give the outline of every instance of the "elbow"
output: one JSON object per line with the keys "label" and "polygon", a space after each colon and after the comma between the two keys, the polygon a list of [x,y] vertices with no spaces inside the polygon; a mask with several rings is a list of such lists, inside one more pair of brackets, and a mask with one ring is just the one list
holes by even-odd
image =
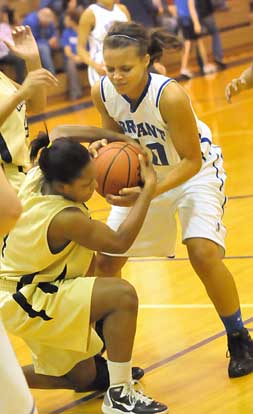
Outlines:
{"label": "elbow", "polygon": [[20,199],[16,199],[14,203],[13,201],[10,209],[9,207],[8,215],[10,220],[14,222],[16,222],[19,218],[22,212],[22,206],[20,201],[18,200]]}
{"label": "elbow", "polygon": [[197,158],[199,159],[194,159],[190,161],[190,175],[189,179],[190,178],[196,175],[200,170],[202,166],[202,158],[200,157]]}

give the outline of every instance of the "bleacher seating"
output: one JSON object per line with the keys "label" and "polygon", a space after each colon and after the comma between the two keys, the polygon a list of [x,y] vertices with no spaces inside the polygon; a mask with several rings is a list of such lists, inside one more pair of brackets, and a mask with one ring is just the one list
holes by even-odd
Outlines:
{"label": "bleacher seating", "polygon": [[[250,17],[250,9],[248,1],[228,0],[229,10],[225,12],[217,12],[215,16],[217,24],[220,30],[220,34],[225,56],[225,60],[232,57],[234,53],[240,50],[251,50],[251,55],[253,55],[253,48],[252,44],[253,32],[253,26]],[[50,96],[61,95],[67,92],[67,85],[66,76],[63,72],[63,61],[62,54],[56,52],[54,57],[55,61],[55,65],[59,74],[57,75],[59,79],[59,88],[50,90]],[[39,0],[9,0],[10,7],[15,7],[18,17],[23,18],[29,11],[38,9]],[[169,73],[178,73],[180,67],[181,55],[179,51],[171,51],[171,50],[164,53],[163,62],[167,68]],[[86,71],[82,69],[80,72],[80,78],[85,89],[89,90],[89,88]],[[205,36],[204,40],[209,55],[211,56],[211,40],[210,36]],[[11,77],[13,73],[10,68],[4,68],[8,70]],[[195,61],[195,56],[193,51],[192,54],[192,61]]]}

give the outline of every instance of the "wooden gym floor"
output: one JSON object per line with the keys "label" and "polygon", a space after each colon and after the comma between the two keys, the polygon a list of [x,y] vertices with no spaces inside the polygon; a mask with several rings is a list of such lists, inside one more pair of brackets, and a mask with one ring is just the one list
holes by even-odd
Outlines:
{"label": "wooden gym floor", "polygon": [[[223,328],[200,282],[190,266],[185,249],[181,244],[179,233],[176,259],[172,261],[162,258],[131,259],[124,269],[124,277],[136,286],[139,297],[140,305],[137,332],[133,357],[134,363],[145,368],[146,374],[142,382],[147,393],[168,404],[171,414],[251,414],[253,410],[253,374],[243,378],[230,380],[227,375],[226,343]],[[228,231],[225,263],[234,275],[240,294],[244,319],[248,328],[253,331],[253,166],[253,92],[247,92],[233,99],[232,104],[227,104],[224,97],[224,89],[227,82],[238,74],[250,64],[246,63],[209,76],[193,79],[184,85],[191,96],[194,107],[200,119],[206,122],[213,131],[214,142],[222,146],[228,176],[226,190],[229,200],[226,209],[224,220]],[[100,414],[101,400],[94,394],[78,394],[64,390],[33,390],[40,414]],[[60,123],[77,123],[99,125],[99,116],[87,99],[76,102],[81,106],[65,103],[49,106],[48,111],[55,111],[55,115],[47,120],[49,129]],[[94,218],[105,220],[110,208],[101,197],[95,195],[89,204]],[[28,350],[20,339],[12,337],[12,342],[21,364],[29,363],[31,359]],[[31,125],[32,134],[42,128],[42,122],[36,122]],[[59,109],[66,109],[64,115],[59,115]]]}

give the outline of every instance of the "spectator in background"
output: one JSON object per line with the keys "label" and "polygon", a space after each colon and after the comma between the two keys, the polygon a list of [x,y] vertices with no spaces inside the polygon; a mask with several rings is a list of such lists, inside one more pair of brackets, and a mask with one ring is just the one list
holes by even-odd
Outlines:
{"label": "spectator in background", "polygon": [[136,1],[132,0],[120,0],[120,3],[126,6],[130,14],[132,20],[141,23],[146,27],[152,27],[156,25],[157,21],[156,19],[157,17],[158,10],[156,6],[152,1],[153,0],[140,0]]}
{"label": "spectator in background", "polygon": [[61,44],[64,49],[64,53],[66,66],[66,70],[68,78],[69,86],[69,99],[72,100],[79,99],[82,95],[82,87],[79,79],[77,66],[83,62],[77,53],[77,46],[78,36],[77,32],[80,15],[77,11],[72,10],[65,13],[64,24],[65,28],[62,34],[61,40]]}
{"label": "spectator in background", "polygon": [[63,11],[63,0],[40,0],[40,3],[39,8],[41,9],[46,8],[50,8],[58,17]]}
{"label": "spectator in background", "polygon": [[15,74],[15,82],[22,83],[25,77],[25,65],[24,60],[14,55],[4,43],[2,40],[5,40],[10,43],[13,44],[12,32],[12,28],[10,24],[9,17],[9,12],[11,11],[7,6],[3,6],[0,10],[0,64],[6,64],[10,65],[14,68]]}
{"label": "spectator in background", "polygon": [[[211,0],[195,0],[195,4],[201,26],[203,31],[211,35],[212,37],[212,49],[215,62],[220,69],[225,69],[226,65],[223,61],[223,52],[219,32],[217,28],[214,16],[214,7]],[[203,62],[198,52],[198,57],[201,67],[203,67]]]}
{"label": "spectator in background", "polygon": [[[91,87],[101,76],[105,75],[105,70],[103,60],[103,41],[111,24],[116,21],[124,21],[131,20],[127,8],[122,4],[116,4],[115,0],[101,0],[96,4],[92,4],[85,10],[81,16],[79,24],[78,41],[78,54],[84,63],[88,65],[88,78]],[[89,48],[89,52],[86,48],[88,42]]]}
{"label": "spectator in background", "polygon": [[51,9],[47,8],[44,8],[37,11],[32,12],[26,16],[23,21],[23,25],[28,25],[31,29],[38,46],[39,51],[43,67],[50,71],[51,73],[55,74],[55,69],[52,57],[52,51],[59,48],[55,24],[55,17]]}
{"label": "spectator in background", "polygon": [[179,21],[179,25],[182,31],[184,39],[184,49],[182,58],[181,63],[181,68],[180,73],[184,78],[188,79],[192,78],[193,75],[189,68],[188,69],[190,53],[192,42],[196,42],[203,64],[203,73],[207,74],[215,72],[216,69],[214,65],[208,63],[207,53],[202,39],[200,39],[201,30],[201,26],[196,9],[195,4],[195,0],[175,0],[175,4],[177,11]]}

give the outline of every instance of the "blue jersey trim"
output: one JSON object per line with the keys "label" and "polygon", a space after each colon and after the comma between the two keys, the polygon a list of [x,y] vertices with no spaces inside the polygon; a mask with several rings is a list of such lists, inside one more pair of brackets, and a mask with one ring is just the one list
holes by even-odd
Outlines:
{"label": "blue jersey trim", "polygon": [[101,79],[100,84],[100,91],[103,101],[106,102],[106,100],[104,90],[103,83],[105,79],[105,77],[104,75]]}
{"label": "blue jersey trim", "polygon": [[205,137],[203,138],[201,137],[200,141],[201,143],[208,142],[211,147],[212,143],[210,139]]}
{"label": "blue jersey trim", "polygon": [[219,190],[221,191],[224,185],[224,183],[223,179],[219,176],[219,170],[217,166],[215,164],[219,159],[219,154],[217,154],[217,158],[216,159],[213,163],[213,167],[215,168],[216,172],[216,176],[221,182],[221,186],[220,184]]}
{"label": "blue jersey trim", "polygon": [[164,88],[169,82],[173,80],[172,78],[168,78],[160,87],[158,91],[158,92],[156,100],[156,107],[158,107],[159,103],[160,96]]}
{"label": "blue jersey trim", "polygon": [[127,95],[122,95],[125,100],[130,104],[130,112],[132,113],[136,112],[136,111],[141,103],[145,97],[147,93],[152,79],[150,73],[148,76],[148,80],[146,85],[142,93],[138,99],[138,100],[133,102]]}

